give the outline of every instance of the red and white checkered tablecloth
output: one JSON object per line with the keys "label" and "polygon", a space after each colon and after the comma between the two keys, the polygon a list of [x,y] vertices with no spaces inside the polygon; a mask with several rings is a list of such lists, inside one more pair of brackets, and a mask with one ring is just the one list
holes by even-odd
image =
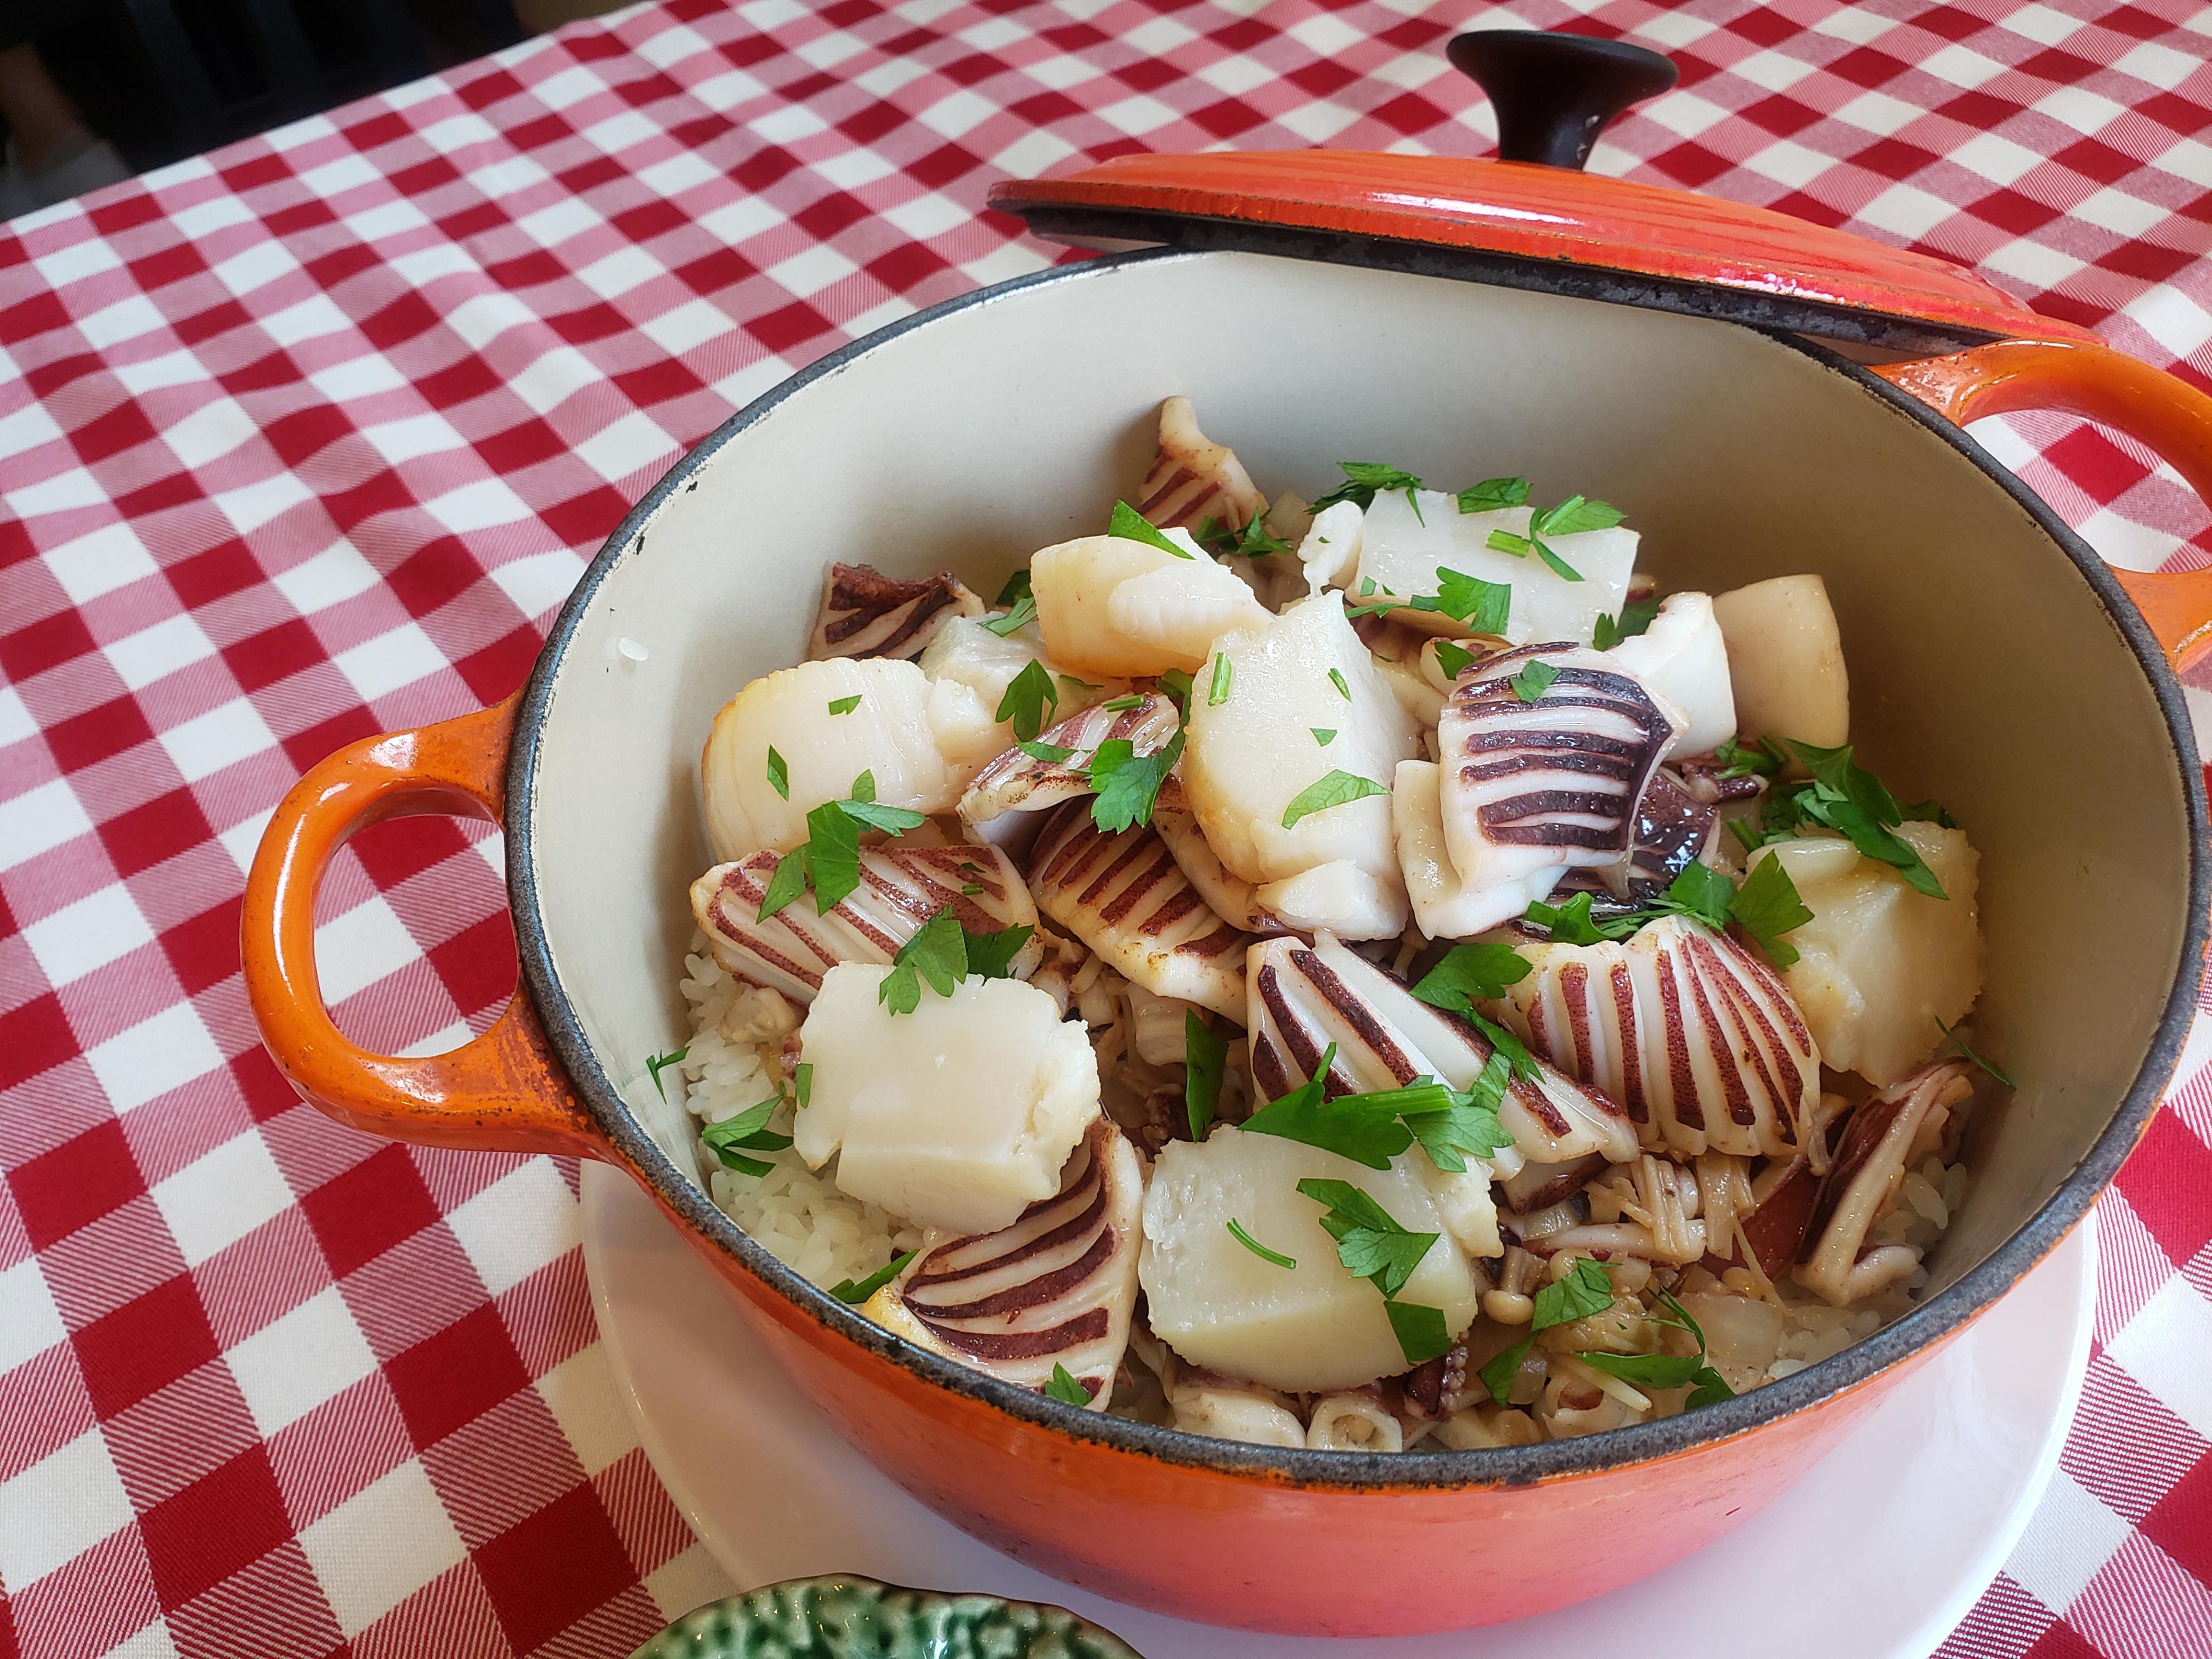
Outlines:
{"label": "red and white checkered tablecloth", "polygon": [[[809,358],[925,304],[1043,264],[1049,254],[981,207],[988,182],[1146,148],[1334,146],[1481,154],[1492,118],[1439,49],[1470,21],[1617,33],[1672,54],[1682,84],[1609,131],[1594,168],[1759,204],[1959,258],[2130,351],[2212,386],[2212,13],[2172,0],[1873,4],[1421,0],[671,1],[588,24],[0,230],[0,1656],[617,1654],[723,1584],[649,1471],[616,1398],[586,1297],[569,1164],[403,1149],[344,1131],[296,1102],[258,1045],[236,964],[242,872],[272,805],[306,767],[348,739],[472,708],[515,688],[584,559],[678,451]],[[2100,1310],[2081,1421],[2029,1536],[1947,1654],[2158,1659],[2212,1653],[2212,1040],[2102,1206]],[[327,883],[320,958],[340,1021],[370,1044],[427,1051],[486,1025],[514,977],[496,836],[419,818],[364,834]],[[2198,562],[2206,509],[2137,452],[2057,420],[1981,434],[2107,555],[2136,567]]]}

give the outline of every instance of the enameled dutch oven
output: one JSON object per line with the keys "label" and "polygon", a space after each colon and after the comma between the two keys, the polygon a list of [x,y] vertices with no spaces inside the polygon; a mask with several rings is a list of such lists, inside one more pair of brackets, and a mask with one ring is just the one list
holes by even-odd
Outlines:
{"label": "enameled dutch oven", "polygon": [[[1068,264],[937,307],[837,352],[747,407],[674,466],[589,566],[522,692],[483,713],[353,744],[316,767],[281,805],[251,872],[242,936],[247,985],[269,1047],[301,1097],[362,1130],[423,1144],[580,1154],[627,1170],[729,1285],[738,1310],[819,1407],[901,1486],[971,1533],[1071,1583],[1184,1617],[1298,1633],[1399,1634],[1504,1620],[1595,1595],[1663,1568],[1759,1509],[2074,1227],[2142,1133],[2179,1054],[2197,994],[2208,890],[2203,790],[2173,665],[2205,642],[2212,576],[2113,573],[1960,428],[1974,416],[2028,408],[2070,410],[2136,436],[2212,494],[2212,400],[1955,270],[1768,213],[1538,164],[1578,161],[1608,112],[1671,79],[1662,60],[1594,44],[1492,35],[1455,43],[1499,106],[1508,161],[1322,153],[1125,158],[1070,179],[1000,186],[994,199],[1060,240],[1162,250]],[[916,1351],[808,1285],[744,1236],[705,1196],[683,1113],[656,1095],[644,1062],[685,1040],[676,980],[692,927],[685,888],[706,866],[696,760],[714,714],[746,680],[801,657],[825,565],[858,559],[910,576],[951,566],[988,592],[1034,548],[1085,532],[1147,467],[1156,405],[1175,392],[1270,487],[1324,488],[1340,456],[1380,457],[1435,479],[1526,473],[1547,499],[1581,491],[1624,505],[1664,586],[1716,589],[1806,569],[1825,575],[1851,658],[1854,738],[1904,799],[1940,795],[1981,850],[1988,984],[1974,1025],[2021,1086],[1977,1132],[1978,1182],[1937,1256],[1925,1302],[1871,1340],[1770,1387],[1674,1419],[1533,1448],[1384,1455],[1261,1449],[1087,1414]],[[312,911],[320,872],[348,835],[381,817],[468,812],[503,823],[521,988],[486,1034],[453,1054],[410,1059],[367,1054],[333,1027],[318,991]]]}

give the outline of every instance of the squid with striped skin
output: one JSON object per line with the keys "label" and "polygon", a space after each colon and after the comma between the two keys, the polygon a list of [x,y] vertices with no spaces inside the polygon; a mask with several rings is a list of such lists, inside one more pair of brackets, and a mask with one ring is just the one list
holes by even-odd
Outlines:
{"label": "squid with striped skin", "polygon": [[1534,1052],[1621,1105],[1644,1149],[1682,1158],[1708,1152],[1786,1158],[1796,1156],[1818,1096],[1820,1056],[1809,1029],[1777,975],[1751,951],[1684,917],[1668,915],[1648,924],[1627,939],[1583,945],[1517,939],[1515,945],[1534,969],[1486,1010],[1513,1029]]}
{"label": "squid with striped skin", "polygon": [[809,659],[884,657],[911,659],[920,654],[951,617],[981,617],[986,610],[981,599],[947,570],[916,581],[890,577],[870,566],[836,563],[825,574],[823,593],[807,653]]}
{"label": "squid with striped skin", "polygon": [[882,1327],[922,1347],[1019,1386],[1041,1390],[1060,1365],[1088,1392],[1090,1410],[1105,1410],[1128,1338],[1137,1292],[1143,1177],[1136,1153],[1110,1121],[1094,1120],[1065,1167],[1059,1194],[1030,1206],[1011,1225],[988,1234],[928,1238],[899,1276],[872,1296],[860,1311]]}
{"label": "squid with striped skin", "polygon": [[1198,426],[1190,398],[1180,396],[1169,398],[1161,404],[1156,459],[1139,489],[1135,506],[1154,526],[1197,531],[1209,516],[1224,527],[1240,529],[1267,504],[1231,449],[1207,439]]}
{"label": "squid with striped skin", "polygon": [[1940,1142],[1952,1109],[1962,1106],[1973,1092],[1969,1061],[1956,1057],[1929,1062],[1860,1104],[1843,1128],[1834,1159],[1814,1198],[1805,1247],[1793,1276],[1832,1304],[1841,1307],[1875,1294],[1912,1274],[1923,1257],[1917,1247],[1897,1243],[1866,1249],[1866,1238],[1876,1222],[1893,1206],[1907,1170]]}
{"label": "squid with striped skin", "polygon": [[1171,700],[1149,692],[1135,706],[1114,710],[1101,706],[1085,709],[1039,733],[1038,744],[1069,751],[1065,760],[1041,760],[1014,746],[986,764],[961,798],[957,811],[972,839],[1019,853],[1034,839],[1049,809],[1095,793],[1087,767],[1101,744],[1112,738],[1129,741],[1135,755],[1151,755],[1168,744],[1177,729],[1180,717]]}
{"label": "squid with striped skin", "polygon": [[[799,1004],[811,1003],[828,970],[840,963],[887,964],[929,919],[948,908],[968,932],[982,934],[1037,922],[1035,904],[1010,859],[994,848],[947,847],[915,849],[890,844],[860,853],[860,885],[826,913],[817,913],[811,895],[804,895],[763,921],[758,915],[781,855],[769,851],[710,869],[691,885],[692,910],[716,961],[740,980],[775,989]],[[1010,964],[1011,976],[1026,979],[1041,957],[1042,945],[1033,935]]]}

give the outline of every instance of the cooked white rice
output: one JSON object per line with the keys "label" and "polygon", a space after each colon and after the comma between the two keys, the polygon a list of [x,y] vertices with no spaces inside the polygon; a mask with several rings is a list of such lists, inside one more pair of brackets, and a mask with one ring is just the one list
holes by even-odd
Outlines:
{"label": "cooked white rice", "polygon": [[[836,1188],[830,1169],[811,1172],[795,1151],[745,1155],[775,1165],[770,1174],[758,1178],[720,1166],[715,1153],[701,1147],[702,1164],[710,1171],[708,1191],[719,1207],[781,1261],[818,1286],[863,1279],[921,1241],[921,1234],[876,1207],[848,1196]],[[772,1004],[763,1012],[763,998],[775,996],[742,986],[706,953],[704,939],[695,935],[681,988],[690,1009],[692,1036],[679,1068],[684,1085],[684,1103],[703,1126],[725,1120],[778,1093],[785,1084]],[[774,1115],[769,1127],[789,1133],[793,1111],[787,1103]]]}

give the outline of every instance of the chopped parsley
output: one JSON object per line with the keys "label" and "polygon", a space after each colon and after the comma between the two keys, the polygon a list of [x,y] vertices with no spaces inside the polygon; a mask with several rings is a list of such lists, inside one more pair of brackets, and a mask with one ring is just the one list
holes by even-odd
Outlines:
{"label": "chopped parsley", "polygon": [[1032,578],[1030,568],[1025,565],[1011,574],[994,602],[997,607],[1011,609],[1024,600],[1032,598]]}
{"label": "chopped parsley", "polygon": [[1208,707],[1218,707],[1225,703],[1231,696],[1233,677],[1233,664],[1224,654],[1217,653],[1207,695]]}
{"label": "chopped parsley", "polygon": [[1193,1142],[1202,1142],[1217,1113],[1229,1042],[1225,1036],[1211,1029],[1195,1009],[1187,1009],[1185,1021],[1186,1059],[1185,1103]]}
{"label": "chopped parsley", "polygon": [[1419,522],[1425,523],[1416,493],[1425,486],[1419,478],[1400,469],[1381,463],[1346,461],[1338,463],[1347,481],[1314,500],[1310,510],[1316,514],[1329,507],[1348,500],[1364,508],[1370,506],[1376,494],[1403,489]]}
{"label": "chopped parsley", "polygon": [[1226,1228],[1239,1243],[1254,1255],[1276,1267],[1285,1269],[1295,1269],[1297,1264],[1295,1259],[1262,1245],[1233,1217],[1226,1221]]}
{"label": "chopped parsley", "polygon": [[1035,740],[1050,716],[1057,713],[1060,697],[1050,674],[1039,661],[1031,660],[1010,681],[996,708],[994,719],[1002,722],[1011,721],[1018,740]]}
{"label": "chopped parsley", "polygon": [[1018,741],[1014,746],[1030,758],[1049,764],[1056,764],[1067,762],[1076,751],[1072,749],[1035,741]]}
{"label": "chopped parsley", "polygon": [[1437,1168],[1454,1174],[1465,1171],[1467,1154],[1484,1158],[1511,1144],[1495,1115],[1510,1075],[1506,1064],[1495,1056],[1468,1091],[1456,1091],[1425,1074],[1401,1087],[1327,1098],[1327,1080],[1336,1053],[1333,1045],[1325,1053],[1313,1078],[1261,1108],[1242,1127],[1246,1132],[1267,1133],[1313,1146],[1380,1171],[1418,1140]]}
{"label": "chopped parsley", "polygon": [[1139,694],[1131,693],[1104,701],[1098,706],[1108,712],[1124,712],[1141,706],[1145,698]]}
{"label": "chopped parsley", "polygon": [[1194,537],[1200,545],[1218,555],[1257,559],[1276,554],[1291,554],[1294,549],[1267,531],[1262,523],[1265,509],[1255,512],[1241,531],[1209,515],[1201,521]]}
{"label": "chopped parsley", "polygon": [[1389,787],[1362,776],[1337,769],[1296,795],[1285,810],[1281,821],[1284,829],[1291,829],[1312,814],[1371,796],[1388,796]]}
{"label": "chopped parsley", "polygon": [[[1762,806],[1761,842],[1785,836],[1809,821],[1841,832],[1863,854],[1892,865],[1917,891],[1938,899],[1948,896],[1913,847],[1891,832],[1907,815],[1878,777],[1853,763],[1851,745],[1826,749],[1790,738],[1769,739],[1765,744],[1771,755],[1788,754],[1810,770],[1814,782],[1790,792],[1770,792]],[[1915,807],[1914,816],[1942,812],[1940,806],[1930,801]]]}
{"label": "chopped parsley", "polygon": [[807,1109],[811,1102],[811,1092],[814,1069],[811,1062],[801,1061],[795,1067],[793,1073],[793,1093],[795,1109],[803,1110]]}
{"label": "chopped parsley", "polygon": [[757,1178],[768,1175],[773,1168],[772,1162],[744,1156],[745,1152],[778,1152],[792,1146],[791,1137],[766,1129],[767,1123],[786,1097],[780,1092],[726,1120],[706,1126],[701,1132],[702,1141],[726,1167]]}
{"label": "chopped parsley", "polygon": [[789,800],[789,786],[787,763],[776,749],[771,744],[767,750],[766,763],[766,776],[769,784],[784,800]]}
{"label": "chopped parsley", "polygon": [[1409,1365],[1421,1364],[1449,1350],[1450,1342],[1440,1310],[1419,1304],[1399,1304],[1397,1296],[1440,1235],[1407,1230],[1368,1194],[1348,1182],[1306,1178],[1297,1184],[1299,1194],[1327,1206],[1321,1224],[1338,1242],[1338,1259],[1349,1273],[1372,1282],[1383,1297],[1394,1332]]}
{"label": "chopped parsley", "polygon": [[917,1247],[896,1256],[883,1267],[859,1281],[846,1279],[831,1287],[829,1292],[835,1298],[849,1305],[864,1304],[876,1292],[896,1278],[919,1253]]}
{"label": "chopped parsley", "polygon": [[1062,1403],[1080,1407],[1088,1407],[1091,1397],[1088,1389],[1065,1368],[1064,1364],[1055,1362],[1052,1375],[1042,1391],[1048,1397]]}
{"label": "chopped parsley", "polygon": [[1656,618],[1661,602],[1654,598],[1627,602],[1617,618],[1609,615],[1600,615],[1595,624],[1594,644],[1598,650],[1609,649],[1628,638],[1644,634]]}
{"label": "chopped parsley", "polygon": [[1328,676],[1334,688],[1346,701],[1351,701],[1352,696],[1346,678],[1338,668],[1331,667],[1328,672]]}
{"label": "chopped parsley", "polygon": [[1179,712],[1187,718],[1189,697],[1193,684],[1190,674],[1179,669],[1170,668],[1155,678],[1158,689],[1175,703]]}
{"label": "chopped parsley", "polygon": [[898,950],[891,970],[879,985],[878,999],[894,1016],[914,1012],[919,1004],[922,980],[941,996],[947,996],[965,978],[1006,978],[1011,962],[1035,933],[1030,924],[981,934],[967,932],[949,907],[935,914]]}
{"label": "chopped parsley", "polygon": [[1533,704],[1539,702],[1549,687],[1559,678],[1560,670],[1539,660],[1530,660],[1508,682],[1516,696],[1523,703]]}
{"label": "chopped parsley", "polygon": [[1338,734],[1337,729],[1329,728],[1309,728],[1318,745],[1325,747],[1331,744]]}
{"label": "chopped parsley", "polygon": [[860,694],[854,694],[846,697],[830,701],[827,705],[828,713],[834,716],[849,714],[863,701]]}
{"label": "chopped parsley", "polygon": [[1525,505],[1529,496],[1530,481],[1524,476],[1487,479],[1459,492],[1457,497],[1458,510],[1462,514],[1500,510]]}
{"label": "chopped parsley", "polygon": [[1787,763],[1788,755],[1776,752],[1773,747],[1758,740],[1748,745],[1741,745],[1732,741],[1724,741],[1717,745],[1713,756],[1723,764],[1717,776],[1725,781],[1752,775],[1771,777],[1779,773]]}
{"label": "chopped parsley", "polygon": [[1813,919],[1781,860],[1771,855],[1753,864],[1741,888],[1731,896],[1727,908],[1730,918],[1741,926],[1776,968],[1787,969],[1799,959],[1799,952],[1781,937]]}
{"label": "chopped parsley", "polygon": [[665,1054],[659,1054],[648,1057],[646,1062],[647,1072],[659,1097],[665,1101],[666,1097],[661,1074],[663,1071],[681,1062],[688,1056],[688,1044]]}
{"label": "chopped parsley", "polygon": [[1539,1332],[1603,1311],[1614,1301],[1612,1280],[1600,1264],[1588,1257],[1577,1261],[1567,1275],[1537,1290],[1529,1333],[1481,1367],[1478,1374],[1494,1402],[1509,1406],[1512,1386]]}
{"label": "chopped parsley", "polygon": [[1457,945],[1412,988],[1414,997],[1434,1006],[1468,1017],[1474,1013],[1474,1002],[1503,998],[1508,988],[1532,972],[1532,964],[1509,945],[1494,941]]}
{"label": "chopped parsley", "polygon": [[1575,1356],[1588,1365],[1638,1387],[1663,1389],[1695,1385],[1685,1405],[1692,1408],[1734,1397],[1734,1390],[1708,1361],[1706,1341],[1701,1328],[1682,1304],[1672,1295],[1663,1291],[1656,1292],[1674,1316],[1655,1322],[1687,1331],[1698,1343],[1693,1355],[1621,1354],[1602,1352],[1584,1352]]}
{"label": "chopped parsley", "polygon": [[1961,1054],[1993,1079],[2007,1089],[2016,1089],[2018,1085],[2005,1071],[1981,1055],[1952,1027],[1937,1017],[1936,1022],[1946,1038],[1958,1048]]}
{"label": "chopped parsley", "polygon": [[1006,616],[984,619],[981,626],[999,636],[1006,638],[1036,619],[1037,609],[1034,596],[1026,590],[1027,573],[1024,571],[1024,590]]}
{"label": "chopped parsley", "polygon": [[1451,641],[1440,640],[1435,641],[1434,651],[1439,668],[1448,680],[1455,680],[1475,659],[1475,653]]}
{"label": "chopped parsley", "polygon": [[1110,537],[1146,544],[1165,551],[1179,559],[1190,560],[1194,556],[1176,543],[1127,503],[1117,501],[1111,514],[1108,532]]}
{"label": "chopped parsley", "polygon": [[1693,860],[1675,877],[1665,894],[1637,910],[1602,920],[1593,917],[1590,893],[1577,893],[1559,907],[1540,902],[1528,907],[1527,920],[1548,929],[1553,941],[1577,946],[1626,939],[1650,921],[1666,915],[1685,915],[1717,932],[1735,921],[1778,968],[1786,968],[1797,960],[1797,952],[1780,937],[1813,918],[1779,860],[1770,858],[1757,863],[1740,890],[1723,873]]}
{"label": "chopped parsley", "polygon": [[1442,566],[1436,571],[1440,582],[1434,608],[1480,634],[1501,635],[1509,623],[1511,593],[1510,584],[1490,582]]}
{"label": "chopped parsley", "polygon": [[1623,522],[1626,515],[1619,509],[1604,501],[1588,499],[1577,494],[1551,508],[1536,513],[1532,518],[1531,531],[1534,537],[1559,536],[1615,527]]}
{"label": "chopped parsley", "polygon": [[1094,824],[1111,834],[1150,823],[1158,792],[1183,750],[1185,736],[1180,728],[1165,746],[1152,754],[1138,756],[1130,739],[1109,738],[1100,743],[1087,769],[1096,792],[1091,807]]}

